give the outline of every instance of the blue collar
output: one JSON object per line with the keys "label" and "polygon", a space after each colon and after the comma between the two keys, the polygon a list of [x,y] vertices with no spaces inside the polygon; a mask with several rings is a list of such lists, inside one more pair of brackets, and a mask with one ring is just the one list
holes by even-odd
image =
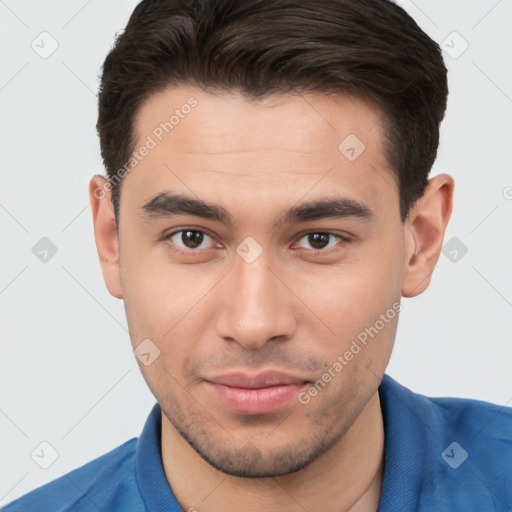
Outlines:
{"label": "blue collar", "polygon": [[137,479],[142,496],[148,510],[152,512],[182,512],[182,509],[174,496],[168,482],[164,471],[161,453],[161,410],[159,404],[156,402],[147,419],[138,441],[136,453],[136,469]]}

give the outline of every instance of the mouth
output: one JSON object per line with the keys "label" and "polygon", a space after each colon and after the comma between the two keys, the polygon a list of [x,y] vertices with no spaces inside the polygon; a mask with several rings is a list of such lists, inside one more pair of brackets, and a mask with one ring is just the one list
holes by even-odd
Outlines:
{"label": "mouth", "polygon": [[310,382],[304,379],[279,372],[269,371],[254,375],[243,373],[233,373],[212,377],[204,381],[215,399],[234,412],[249,414],[261,414],[275,412],[286,407]]}

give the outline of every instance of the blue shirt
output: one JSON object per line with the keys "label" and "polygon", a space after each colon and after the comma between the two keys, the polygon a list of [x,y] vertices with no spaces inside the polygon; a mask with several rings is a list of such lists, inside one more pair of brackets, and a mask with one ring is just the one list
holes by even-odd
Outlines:
{"label": "blue shirt", "polygon": [[[451,398],[431,398],[412,392],[385,374],[378,390],[381,402],[385,432],[385,462],[383,482],[378,512],[429,511],[471,512],[512,511],[512,407],[503,407],[487,402],[469,399]],[[140,437],[132,439],[103,455],[55,480],[40,487],[19,498],[1,509],[5,512],[182,512],[165,477],[160,450],[161,444],[161,411],[157,402],[148,417]]]}

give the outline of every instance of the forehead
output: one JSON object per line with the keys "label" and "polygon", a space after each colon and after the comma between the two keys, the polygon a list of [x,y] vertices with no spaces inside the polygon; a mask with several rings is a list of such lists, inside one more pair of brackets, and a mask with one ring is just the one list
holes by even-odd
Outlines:
{"label": "forehead", "polygon": [[275,95],[253,101],[238,93],[206,92],[187,87],[175,87],[152,95],[139,109],[134,121],[135,151],[148,144],[152,147],[125,178],[132,199],[140,201],[166,189],[197,195],[210,202],[223,197],[226,206],[238,199],[244,200],[265,195],[270,201],[297,200],[305,194],[318,195],[335,192],[366,202],[391,203],[398,209],[397,182],[384,156],[382,113],[376,105],[351,96],[313,94]]}
{"label": "forehead", "polygon": [[[159,124],[171,120],[167,129],[174,142],[187,150],[193,149],[197,153],[218,151],[217,145],[221,142],[223,150],[259,150],[263,145],[305,154],[331,150],[337,147],[343,136],[351,132],[372,144],[380,142],[382,112],[377,105],[356,97],[347,95],[303,94],[272,95],[259,99],[250,99],[240,93],[213,91],[207,93],[194,88],[178,87],[167,89],[152,95],[141,105],[134,122],[135,134],[139,140],[158,129]],[[197,106],[189,107],[192,99]],[[189,147],[193,138],[193,148]]]}

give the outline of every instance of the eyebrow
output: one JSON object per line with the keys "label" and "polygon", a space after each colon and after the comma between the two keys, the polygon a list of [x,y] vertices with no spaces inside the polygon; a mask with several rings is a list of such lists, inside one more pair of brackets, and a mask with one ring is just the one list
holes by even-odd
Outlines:
{"label": "eyebrow", "polygon": [[[290,224],[332,218],[354,218],[368,221],[374,218],[372,210],[365,204],[350,198],[344,197],[329,196],[320,198],[314,201],[295,205],[285,212],[276,223],[276,225]],[[231,214],[221,206],[209,204],[201,200],[181,194],[176,194],[169,192],[163,192],[158,194],[145,204],[141,208],[145,216],[152,219],[161,218],[166,218],[179,215],[191,215],[223,223],[232,229],[235,223]]]}

